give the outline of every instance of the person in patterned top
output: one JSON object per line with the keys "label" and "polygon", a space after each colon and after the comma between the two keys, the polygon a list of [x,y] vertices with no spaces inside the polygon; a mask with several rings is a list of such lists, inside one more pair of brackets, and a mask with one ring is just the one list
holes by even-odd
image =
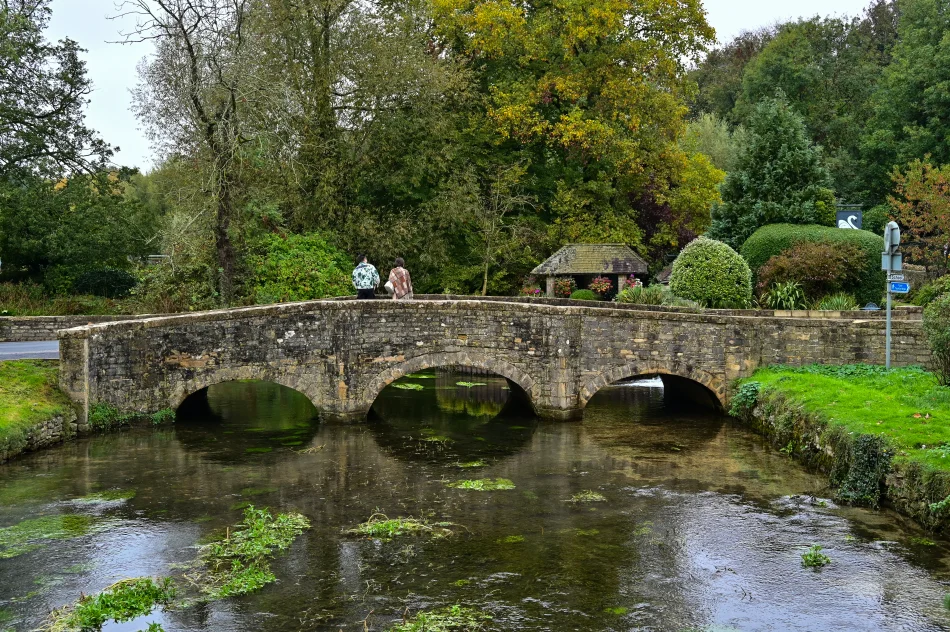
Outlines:
{"label": "person in patterned top", "polygon": [[403,257],[395,258],[394,267],[391,272],[388,280],[393,288],[393,300],[412,300],[413,296],[413,292],[410,274],[404,267],[405,263]]}
{"label": "person in patterned top", "polygon": [[379,274],[375,267],[368,263],[366,255],[361,255],[357,259],[358,263],[352,274],[352,282],[357,292],[357,299],[371,299],[375,298],[375,288],[378,286],[380,278]]}

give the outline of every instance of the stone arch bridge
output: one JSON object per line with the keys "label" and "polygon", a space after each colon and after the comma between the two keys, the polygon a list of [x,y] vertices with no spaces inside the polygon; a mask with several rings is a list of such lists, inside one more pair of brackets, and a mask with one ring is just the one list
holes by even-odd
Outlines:
{"label": "stone arch bridge", "polygon": [[[93,405],[104,404],[125,412],[148,413],[178,406],[191,394],[217,383],[252,378],[275,382],[304,393],[326,417],[357,419],[366,415],[381,389],[400,377],[423,369],[450,366],[478,367],[498,374],[521,387],[539,417],[564,419],[578,416],[592,396],[605,385],[633,376],[660,375],[669,387],[691,397],[706,396],[719,405],[727,404],[733,382],[766,364],[848,363],[855,362],[883,363],[884,321],[857,313],[830,318],[764,316],[756,312],[684,312],[613,306],[593,307],[565,301],[473,300],[451,299],[404,302],[331,300],[183,314],[91,325],[60,331],[61,386],[78,405],[83,423]],[[894,324],[894,364],[926,364],[929,355],[919,321],[899,320]]]}

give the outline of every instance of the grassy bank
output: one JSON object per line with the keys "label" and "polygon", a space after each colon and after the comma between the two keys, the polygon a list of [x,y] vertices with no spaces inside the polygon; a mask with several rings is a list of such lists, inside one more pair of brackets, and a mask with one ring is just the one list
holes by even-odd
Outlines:
{"label": "grassy bank", "polygon": [[841,499],[874,506],[883,496],[899,509],[933,528],[947,529],[950,523],[950,388],[939,386],[934,376],[921,368],[905,368],[888,371],[882,367],[865,365],[826,366],[813,365],[804,367],[771,367],[757,371],[752,377],[742,381],[733,402],[733,414],[753,422],[784,452],[829,472]]}
{"label": "grassy bank", "polygon": [[56,416],[67,412],[70,404],[66,396],[58,390],[58,361],[23,360],[0,362],[0,461],[4,460],[4,455],[19,452],[26,444],[26,439],[30,429],[36,425]]}

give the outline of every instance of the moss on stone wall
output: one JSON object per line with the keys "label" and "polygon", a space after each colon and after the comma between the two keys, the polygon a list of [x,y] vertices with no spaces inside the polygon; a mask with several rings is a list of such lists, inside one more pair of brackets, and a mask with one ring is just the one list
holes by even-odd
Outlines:
{"label": "moss on stone wall", "polygon": [[57,388],[58,374],[58,363],[51,361],[24,360],[0,362],[0,462],[28,448],[31,442],[43,441],[44,437],[30,437],[41,428],[46,429],[50,421],[61,420],[48,428],[49,442],[64,438],[55,436],[57,425],[63,435],[69,434],[74,415],[69,399]]}

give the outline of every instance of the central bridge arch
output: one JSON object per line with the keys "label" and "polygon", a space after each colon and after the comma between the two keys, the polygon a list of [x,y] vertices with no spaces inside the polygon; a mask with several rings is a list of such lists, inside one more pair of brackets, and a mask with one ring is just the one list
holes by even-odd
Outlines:
{"label": "central bridge arch", "polygon": [[532,377],[517,367],[501,359],[482,353],[464,352],[466,353],[440,353],[420,355],[405,361],[378,374],[368,383],[363,392],[363,399],[367,404],[367,410],[371,407],[384,388],[400,378],[410,374],[430,369],[461,367],[481,369],[498,375],[517,385],[525,393],[533,410],[537,411],[535,400],[536,382]]}

